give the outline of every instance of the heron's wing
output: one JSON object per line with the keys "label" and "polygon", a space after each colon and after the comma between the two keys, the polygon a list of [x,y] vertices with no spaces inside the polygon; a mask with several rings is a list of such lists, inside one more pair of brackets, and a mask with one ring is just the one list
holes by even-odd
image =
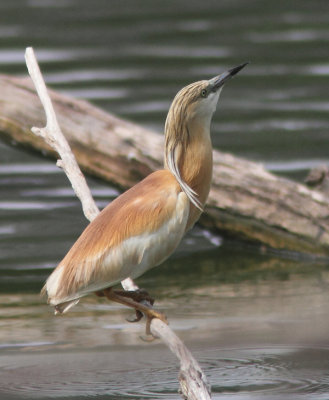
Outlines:
{"label": "heron's wing", "polygon": [[137,277],[150,268],[158,264],[170,255],[177,246],[184,233],[189,212],[189,202],[187,197],[181,190],[176,180],[168,170],[161,170],[152,174],[110,203],[88,226],[61,262],[48,279],[45,288],[48,294],[50,303],[55,305],[77,299],[91,292],[103,289],[114,285],[127,277]]}

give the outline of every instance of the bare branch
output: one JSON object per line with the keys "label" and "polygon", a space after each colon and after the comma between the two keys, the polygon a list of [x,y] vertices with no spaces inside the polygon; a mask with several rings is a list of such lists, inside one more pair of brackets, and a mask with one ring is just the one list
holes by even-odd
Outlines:
{"label": "bare branch", "polygon": [[27,67],[45,111],[47,120],[46,127],[42,128],[33,127],[32,132],[41,137],[58,153],[61,159],[56,164],[63,169],[69,179],[74,190],[77,196],[80,200],[82,204],[84,214],[89,221],[93,219],[98,215],[99,211],[94,201],[89,188],[84,177],[81,172],[79,167],[67,141],[64,136],[58,124],[55,112],[44,81],[37,62],[33,49],[30,47],[26,49],[25,56]]}
{"label": "bare branch", "polygon": [[[62,168],[70,181],[73,188],[82,205],[84,214],[90,222],[100,213],[94,201],[89,188],[66,139],[63,134],[58,124],[55,112],[33,50],[30,46],[26,51],[25,56],[27,67],[45,111],[46,117],[46,127],[42,128],[33,127],[31,130],[35,135],[40,136],[59,154],[60,158],[57,162],[57,165]],[[180,361],[180,369],[179,378],[182,397],[188,400],[210,400],[210,389],[205,376],[197,362],[182,342],[167,325],[158,319],[153,319],[150,326],[151,332],[155,337],[160,337]],[[128,278],[120,283],[125,290],[137,290],[138,286],[134,283],[132,279]]]}
{"label": "bare branch", "polygon": [[169,326],[159,319],[153,319],[151,323],[151,332],[155,337],[160,337],[165,344],[169,347],[172,352],[180,360],[180,367],[179,378],[181,390],[180,391],[183,398],[190,400],[210,400],[211,398],[210,386],[207,381],[206,377],[199,365],[190,352],[183,343],[170,328]]}

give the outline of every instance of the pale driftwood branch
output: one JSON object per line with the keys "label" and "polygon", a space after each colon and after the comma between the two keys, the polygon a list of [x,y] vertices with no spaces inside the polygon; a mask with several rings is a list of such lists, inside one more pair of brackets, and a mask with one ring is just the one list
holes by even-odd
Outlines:
{"label": "pale driftwood branch", "polygon": [[[34,127],[31,129],[34,134],[43,138],[59,155],[61,159],[57,161],[57,165],[63,169],[82,204],[84,214],[88,220],[92,220],[100,213],[95,203],[89,188],[72,152],[69,145],[58,124],[55,112],[35,56],[32,48],[27,48],[25,56],[27,67],[43,106],[46,116],[46,128],[38,128]],[[152,334],[156,337],[160,337],[180,361],[180,370],[179,379],[183,398],[189,400],[210,400],[210,387],[205,376],[200,367],[189,351],[182,342],[167,325],[158,319],[152,319],[150,329]],[[125,290],[137,290],[138,286],[134,283],[132,279],[128,278],[120,283]]]}
{"label": "pale driftwood branch", "polygon": [[99,211],[94,201],[85,179],[71,150],[69,145],[62,132],[57,121],[56,115],[44,81],[35,56],[33,49],[30,47],[26,49],[25,58],[29,73],[32,79],[46,114],[46,126],[43,128],[34,127],[31,129],[34,134],[43,138],[61,157],[57,162],[58,166],[63,169],[69,180],[77,196],[80,200],[82,204],[84,214],[89,221],[93,219],[98,215]]}
{"label": "pale driftwood branch", "polygon": [[179,378],[182,397],[189,400],[206,400],[210,399],[210,387],[204,374],[199,365],[193,357],[190,352],[182,342],[165,323],[158,319],[153,319],[151,326],[151,331],[154,336],[160,337],[171,350],[176,355],[180,362],[180,367]]}
{"label": "pale driftwood branch", "polygon": [[[213,182],[206,210],[200,221],[204,225],[231,237],[254,242],[261,244],[263,249],[270,248],[329,256],[329,196],[298,183],[275,176],[264,169],[262,165],[214,150],[214,163]],[[82,170],[127,189],[156,169],[162,168],[163,163],[163,136],[134,124],[127,122],[101,110],[87,102],[70,98],[49,90],[56,112],[57,118]],[[30,127],[39,123],[44,119],[44,113],[30,81],[26,79],[0,75],[0,138],[10,143],[15,142],[56,157],[54,150],[41,139],[31,133]]]}

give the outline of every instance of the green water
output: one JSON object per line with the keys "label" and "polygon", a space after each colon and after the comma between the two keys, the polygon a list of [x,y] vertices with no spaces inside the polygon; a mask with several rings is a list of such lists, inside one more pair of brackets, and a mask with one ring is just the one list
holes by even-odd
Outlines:
{"label": "green water", "polygon": [[[25,76],[24,49],[31,44],[35,49],[47,82],[51,87],[73,96],[87,99],[107,110],[161,132],[170,102],[180,87],[196,80],[209,78],[244,61],[252,62],[224,90],[213,122],[212,137],[216,148],[247,158],[263,162],[271,171],[301,180],[312,166],[328,162],[329,3],[325,1],[280,1],[240,0],[202,1],[2,0],[0,4],[0,72]],[[62,173],[53,163],[39,156],[0,143],[0,398],[63,399],[179,399],[176,360],[160,342],[144,343],[139,338],[144,332],[144,323],[130,324],[124,319],[131,314],[122,307],[91,297],[86,298],[66,316],[56,318],[39,294],[45,278],[65,254],[86,224],[79,204]],[[156,297],[158,308],[166,313],[171,325],[199,360],[213,388],[213,399],[320,400],[329,398],[328,264],[293,258],[285,259],[225,240],[197,226],[185,239],[175,255],[162,266],[150,271],[137,281]],[[118,191],[101,182],[88,178],[98,205],[102,207],[118,195]]]}

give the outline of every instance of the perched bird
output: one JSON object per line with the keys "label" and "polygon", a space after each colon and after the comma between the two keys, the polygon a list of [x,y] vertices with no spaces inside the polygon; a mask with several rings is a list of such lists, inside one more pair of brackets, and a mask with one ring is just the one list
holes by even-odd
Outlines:
{"label": "perched bird", "polygon": [[137,278],[149,269],[162,263],[176,248],[187,231],[192,228],[202,212],[210,189],[212,174],[212,147],[210,133],[210,125],[223,85],[243,68],[247,62],[209,80],[202,80],[184,87],[175,97],[169,110],[165,126],[165,149],[164,153],[165,163],[164,169],[154,172],[110,203],[86,228],[64,258],[48,278],[43,290],[48,296],[48,302],[55,307],[55,313],[64,313],[77,303],[81,297],[94,293],[105,296],[109,299],[132,307],[147,315],[149,320],[154,317],[166,320],[162,314],[141,304],[136,294],[113,290],[112,287],[128,277]]}

